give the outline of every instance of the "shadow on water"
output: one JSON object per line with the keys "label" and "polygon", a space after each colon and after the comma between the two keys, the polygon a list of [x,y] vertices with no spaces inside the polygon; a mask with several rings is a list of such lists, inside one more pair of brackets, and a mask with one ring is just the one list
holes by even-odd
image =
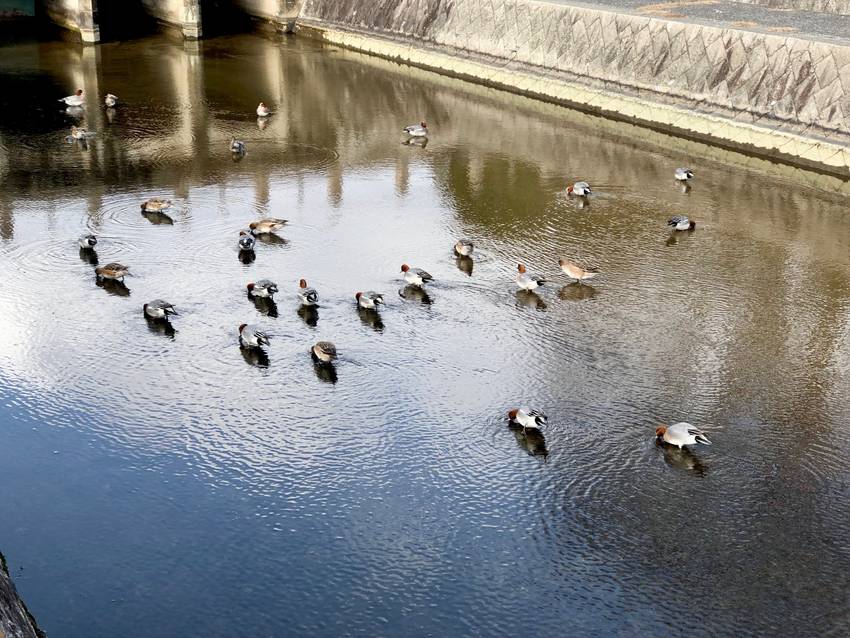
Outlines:
{"label": "shadow on water", "polygon": [[176,331],[171,322],[166,319],[158,319],[149,317],[144,315],[148,328],[153,333],[163,335],[172,339],[175,337]]}
{"label": "shadow on water", "polygon": [[244,264],[248,265],[256,261],[256,254],[254,250],[239,250],[238,257],[239,261]]}
{"label": "shadow on water", "polygon": [[706,464],[692,451],[687,447],[680,448],[656,440],[655,445],[662,450],[664,460],[667,465],[676,469],[691,472],[701,476],[705,475],[708,469]]}
{"label": "shadow on water", "polygon": [[531,456],[540,456],[545,460],[549,453],[544,436],[539,430],[527,430],[523,431],[523,427],[509,426],[516,439],[518,446]]}
{"label": "shadow on water", "polygon": [[582,301],[592,299],[598,296],[599,291],[591,285],[574,282],[564,285],[558,292],[558,299],[565,301]]}
{"label": "shadow on water", "polygon": [[259,297],[248,294],[248,297],[252,302],[258,312],[263,315],[273,318],[278,318],[278,306],[272,297]]}
{"label": "shadow on water", "polygon": [[422,287],[410,284],[399,290],[399,296],[407,301],[416,302],[425,305],[430,305],[433,300],[427,291]]}
{"label": "shadow on water", "polygon": [[331,363],[325,363],[319,362],[314,359],[313,364],[314,372],[319,380],[332,384],[336,384],[338,380],[337,370],[335,365]]}
{"label": "shadow on water", "polygon": [[360,321],[377,332],[382,332],[384,329],[384,325],[380,313],[374,309],[366,309],[358,306],[357,310]]}
{"label": "shadow on water", "polygon": [[255,235],[256,242],[270,246],[286,246],[289,242],[288,240],[274,233],[262,233]]}
{"label": "shadow on water", "polygon": [[548,306],[542,297],[534,291],[524,290],[519,290],[515,292],[516,307],[521,308],[529,308],[541,311],[547,310]]}
{"label": "shadow on water", "polygon": [[126,297],[130,296],[131,292],[124,282],[111,279],[104,279],[96,278],[95,282],[97,286],[103,289],[112,295],[120,297]]}
{"label": "shadow on water", "polygon": [[270,361],[268,354],[261,348],[240,346],[240,351],[245,362],[252,366],[265,369],[269,367]]}
{"label": "shadow on water", "polygon": [[79,250],[79,254],[80,260],[89,265],[94,266],[98,266],[98,257],[97,253],[94,249],[90,248],[82,248],[82,246]]}
{"label": "shadow on water", "polygon": [[315,328],[317,326],[319,319],[319,314],[317,306],[308,306],[300,305],[297,311],[297,314],[304,322],[307,326]]}
{"label": "shadow on water", "polygon": [[474,262],[473,258],[469,256],[460,256],[460,255],[456,257],[456,264],[458,269],[462,272],[469,276],[473,275]]}
{"label": "shadow on water", "polygon": [[148,211],[142,211],[141,213],[152,225],[174,225],[174,219],[165,213],[157,211],[156,212]]}

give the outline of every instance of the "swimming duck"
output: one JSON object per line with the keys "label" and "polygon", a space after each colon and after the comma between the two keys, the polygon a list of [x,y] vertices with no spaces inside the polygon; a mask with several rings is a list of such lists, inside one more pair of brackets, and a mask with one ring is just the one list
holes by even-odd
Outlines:
{"label": "swimming duck", "polygon": [[680,231],[695,230],[696,222],[691,220],[686,216],[682,215],[678,215],[670,218],[667,223],[668,226],[672,226],[674,231]]}
{"label": "swimming duck", "polygon": [[411,125],[404,128],[403,132],[407,133],[410,137],[425,137],[428,135],[428,131],[426,122],[422,121],[417,125]]}
{"label": "swimming duck", "polygon": [[257,117],[268,117],[271,113],[270,109],[262,102],[260,102],[256,110]]}
{"label": "swimming duck", "polygon": [[255,282],[247,283],[247,288],[249,295],[257,297],[270,298],[276,293],[278,292],[278,287],[276,283],[267,279],[262,279]]}
{"label": "swimming duck", "polygon": [[85,140],[89,134],[86,128],[80,127],[72,126],[70,130],[70,137],[75,140]]}
{"label": "swimming duck", "polygon": [[124,277],[129,273],[129,267],[116,262],[111,262],[105,265],[95,268],[96,277],[100,280],[106,279],[113,280],[118,280],[123,281]]}
{"label": "swimming duck", "polygon": [[674,175],[676,180],[681,181],[687,181],[693,179],[694,175],[693,171],[688,168],[681,167],[675,169]]}
{"label": "swimming duck", "polygon": [[250,223],[249,227],[252,233],[256,235],[259,234],[269,234],[274,233],[283,228],[283,227],[288,221],[284,219],[272,218],[265,218]]}
{"label": "swimming duck", "polygon": [[171,315],[176,315],[178,314],[173,305],[161,299],[156,299],[143,305],[143,311],[146,316],[152,319],[166,319]]}
{"label": "swimming duck", "polygon": [[318,295],[316,290],[312,287],[308,287],[305,279],[300,279],[299,286],[299,295],[302,305],[309,306],[315,306],[318,302]]}
{"label": "swimming duck", "polygon": [[693,445],[700,443],[707,445],[711,445],[711,443],[702,431],[687,422],[681,422],[670,426],[660,425],[655,429],[656,437],[666,443],[677,446],[681,449],[684,445]]}
{"label": "swimming duck", "polygon": [[572,184],[567,187],[567,194],[581,197],[585,197],[593,193],[590,186],[586,181],[579,181]]}
{"label": "swimming duck", "polygon": [[142,212],[159,213],[166,211],[172,207],[172,202],[173,201],[159,198],[154,198],[147,200],[140,205]]}
{"label": "swimming duck", "polygon": [[458,255],[463,256],[470,256],[473,252],[474,246],[471,240],[463,239],[459,239],[454,246],[454,250]]}
{"label": "swimming duck", "polygon": [[245,154],[247,149],[246,144],[232,136],[230,143],[230,149],[231,153],[238,154]]}
{"label": "swimming duck", "polygon": [[558,262],[563,272],[570,278],[581,282],[592,278],[599,274],[598,270],[590,268],[585,269],[579,265],[562,258]]}
{"label": "swimming duck", "polygon": [[329,363],[337,358],[337,351],[336,347],[332,342],[326,341],[320,341],[311,347],[311,353],[315,361],[322,363]]}
{"label": "swimming duck", "polygon": [[240,251],[249,252],[254,250],[255,245],[256,241],[252,234],[248,231],[244,230],[240,230],[238,244]]}
{"label": "swimming duck", "polygon": [[87,250],[91,250],[98,242],[96,236],[92,234],[85,234],[80,237],[78,241],[80,248]]}
{"label": "swimming duck", "polygon": [[105,97],[104,102],[106,107],[111,108],[115,107],[118,103],[118,98],[114,94],[108,93]]}
{"label": "swimming duck", "polygon": [[78,89],[73,95],[62,98],[57,101],[64,102],[68,106],[75,107],[79,107],[84,105],[83,93],[83,89]]}
{"label": "swimming duck", "polygon": [[256,325],[242,324],[238,327],[240,347],[258,348],[263,345],[269,345],[269,336]]}
{"label": "swimming duck", "polygon": [[377,305],[384,305],[384,300],[382,294],[372,291],[365,292],[357,292],[355,296],[359,307],[364,309],[371,310],[377,309]]}
{"label": "swimming duck", "polygon": [[537,410],[531,410],[527,408],[512,409],[508,414],[509,422],[516,425],[520,426],[525,430],[539,430],[541,426],[546,425],[548,421],[548,416]]}
{"label": "swimming duck", "polygon": [[532,291],[546,283],[545,278],[541,276],[527,273],[524,265],[520,263],[518,266],[518,273],[516,277],[516,282],[520,289]]}
{"label": "swimming duck", "polygon": [[426,283],[432,281],[433,277],[427,272],[419,268],[413,268],[406,264],[401,265],[401,271],[403,274],[403,279],[407,284],[420,287]]}

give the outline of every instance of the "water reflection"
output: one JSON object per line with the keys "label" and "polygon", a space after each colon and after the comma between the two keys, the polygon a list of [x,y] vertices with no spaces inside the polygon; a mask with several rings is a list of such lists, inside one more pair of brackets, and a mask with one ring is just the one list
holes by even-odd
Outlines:
{"label": "water reflection", "polygon": [[549,453],[544,436],[540,431],[534,430],[529,430],[523,431],[523,427],[511,427],[510,429],[514,435],[518,446],[531,456],[540,456],[545,460]]}
{"label": "water reflection", "polygon": [[256,254],[254,250],[239,250],[238,254],[238,258],[240,262],[246,265],[252,264],[256,259]]}
{"label": "water reflection", "polygon": [[457,268],[462,272],[469,276],[472,276],[474,265],[474,261],[472,257],[468,256],[456,256],[456,262]]}
{"label": "water reflection", "polygon": [[174,221],[172,217],[163,212],[158,212],[142,211],[141,214],[145,218],[153,225],[173,225]]}
{"label": "water reflection", "polygon": [[595,298],[598,294],[597,290],[594,286],[587,284],[583,284],[580,282],[574,282],[565,285],[558,290],[558,299],[566,301],[583,301]]}
{"label": "water reflection", "polygon": [[384,324],[381,317],[380,312],[374,309],[367,309],[357,306],[357,310],[360,321],[377,332],[382,332],[384,329]]}
{"label": "water reflection", "polygon": [[278,308],[276,303],[272,297],[261,297],[248,294],[248,297],[253,303],[258,312],[262,315],[274,318],[278,318]]}
{"label": "water reflection", "polygon": [[705,475],[707,468],[706,464],[688,447],[679,448],[671,445],[667,445],[660,441],[656,441],[655,445],[662,449],[664,461],[671,467],[681,470],[692,472],[700,476]]}
{"label": "water reflection", "polygon": [[172,339],[175,337],[176,331],[171,322],[166,319],[158,319],[149,317],[144,315],[148,328],[152,333],[163,335]]}
{"label": "water reflection", "polygon": [[274,233],[261,233],[256,235],[255,236],[256,242],[271,246],[284,246],[288,244],[288,240]]}
{"label": "water reflection", "polygon": [[126,297],[130,296],[131,292],[124,282],[122,281],[111,279],[103,279],[95,277],[95,282],[97,286],[103,289],[111,295],[122,297]]}
{"label": "water reflection", "polygon": [[90,248],[85,248],[79,247],[79,254],[80,260],[89,265],[94,266],[98,266],[98,257],[97,253],[94,249]]}
{"label": "water reflection", "polygon": [[399,290],[399,296],[405,300],[419,303],[425,305],[431,304],[433,300],[429,293],[422,287],[414,285],[407,285],[400,289]]}
{"label": "water reflection", "polygon": [[317,326],[319,319],[318,307],[314,306],[308,306],[300,305],[297,311],[298,315],[306,325],[314,328]]}
{"label": "water reflection", "polygon": [[261,348],[253,347],[240,346],[240,351],[245,362],[254,367],[264,369],[269,367],[270,363],[269,356],[266,351]]}
{"label": "water reflection", "polygon": [[515,292],[516,306],[519,308],[529,308],[544,312],[548,306],[542,297],[534,291],[524,290],[519,290]]}
{"label": "water reflection", "polygon": [[335,364],[318,362],[314,358],[313,365],[314,372],[317,378],[323,382],[331,384],[336,384],[338,380],[338,376]]}

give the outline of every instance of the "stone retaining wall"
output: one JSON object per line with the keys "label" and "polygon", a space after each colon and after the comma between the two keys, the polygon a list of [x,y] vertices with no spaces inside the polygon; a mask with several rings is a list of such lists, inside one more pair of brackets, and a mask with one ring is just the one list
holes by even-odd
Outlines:
{"label": "stone retaining wall", "polygon": [[0,637],[7,638],[45,638],[44,634],[39,630],[23,602],[18,596],[14,586],[10,579],[4,557],[0,552]]}
{"label": "stone retaining wall", "polygon": [[736,1],[779,9],[788,9],[802,11],[814,11],[826,13],[833,13],[843,15],[850,15],[850,0],[738,0]]}

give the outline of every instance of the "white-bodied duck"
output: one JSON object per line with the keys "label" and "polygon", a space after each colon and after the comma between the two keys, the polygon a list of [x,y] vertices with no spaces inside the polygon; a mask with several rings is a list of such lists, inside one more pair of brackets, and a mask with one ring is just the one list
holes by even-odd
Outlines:
{"label": "white-bodied duck", "polygon": [[684,167],[680,167],[675,169],[674,175],[676,180],[684,182],[688,181],[694,178],[694,172],[689,168]]}
{"label": "white-bodied duck", "polygon": [[378,305],[383,305],[384,303],[383,295],[373,291],[367,291],[365,292],[356,292],[355,297],[359,307],[368,310],[376,310]]}
{"label": "white-bodied duck", "polygon": [[298,293],[302,305],[307,306],[315,306],[318,302],[318,292],[313,288],[308,286],[306,280],[302,278],[299,282],[299,289]]}
{"label": "white-bodied duck", "polygon": [[105,106],[108,108],[113,108],[117,106],[118,102],[118,98],[115,94],[107,93],[104,99]]}
{"label": "white-bodied duck", "polygon": [[433,277],[423,269],[411,267],[404,263],[401,267],[401,271],[403,274],[403,280],[409,285],[422,287],[427,282],[433,281]]}
{"label": "white-bodied duck", "polygon": [[261,279],[257,281],[248,283],[246,287],[249,295],[256,297],[269,298],[273,297],[274,294],[278,292],[278,287],[276,283],[267,279]]}
{"label": "white-bodied duck", "polygon": [[232,137],[230,143],[230,149],[231,153],[241,155],[246,153],[247,149],[246,144],[242,141]]}
{"label": "white-bodied duck", "polygon": [[123,282],[124,277],[129,274],[129,267],[116,262],[111,262],[103,266],[100,266],[95,268],[96,277],[100,280],[119,280]]}
{"label": "white-bodied duck", "polygon": [[467,239],[459,239],[454,246],[454,250],[457,255],[465,257],[471,256],[473,252],[474,248],[473,242]]}
{"label": "white-bodied duck", "polygon": [[83,89],[77,89],[77,91],[72,95],[60,99],[57,101],[64,102],[67,106],[74,107],[79,107],[84,105],[83,93]]}
{"label": "white-bodied duck", "polygon": [[557,262],[566,276],[581,283],[583,281],[591,279],[600,273],[598,270],[591,268],[584,268],[575,263],[562,258]]}
{"label": "white-bodied duck", "polygon": [[655,432],[656,438],[668,444],[676,446],[680,448],[687,445],[695,445],[699,443],[707,445],[711,445],[710,441],[707,437],[701,430],[686,422],[682,422],[667,426],[662,424],[657,427]]}
{"label": "white-bodied duck", "polygon": [[311,347],[311,354],[315,361],[322,363],[330,363],[337,358],[337,348],[332,342],[326,341],[320,341]]}
{"label": "white-bodied duck", "polygon": [[548,417],[540,411],[527,408],[512,409],[508,414],[508,418],[510,423],[520,426],[525,430],[538,430],[548,422]]}
{"label": "white-bodied duck", "polygon": [[256,110],[257,116],[262,118],[270,116],[273,112],[263,103],[265,102],[260,102]]}
{"label": "white-bodied duck", "polygon": [[258,348],[263,345],[269,345],[269,336],[257,326],[248,324],[242,324],[238,327],[240,347]]}
{"label": "white-bodied duck", "polygon": [[255,246],[256,241],[253,235],[249,231],[242,229],[239,233],[238,246],[240,250],[246,252],[253,251]]}
{"label": "white-bodied duck", "polygon": [[668,221],[666,225],[673,227],[673,230],[678,231],[685,231],[694,230],[696,226],[696,222],[691,220],[686,216],[682,215],[672,216]]}
{"label": "white-bodied duck", "polygon": [[592,190],[588,182],[584,181],[578,181],[568,186],[566,190],[568,195],[572,195],[582,197],[586,197],[592,194]]}
{"label": "white-bodied duck", "polygon": [[285,219],[271,218],[264,218],[250,223],[249,226],[251,233],[255,235],[264,234],[272,234],[282,229],[287,222]]}
{"label": "white-bodied duck", "polygon": [[520,289],[531,291],[543,286],[547,281],[544,277],[537,275],[528,273],[525,265],[520,263],[518,266],[518,273],[516,276],[516,283]]}
{"label": "white-bodied duck", "polygon": [[161,299],[155,299],[143,305],[143,311],[146,316],[152,319],[167,319],[169,316],[178,314],[173,305]]}
{"label": "white-bodied duck", "polygon": [[428,133],[427,123],[424,120],[417,125],[416,124],[405,127],[403,130],[406,134],[412,137],[427,137]]}
{"label": "white-bodied duck", "polygon": [[78,242],[81,249],[87,250],[91,250],[97,245],[98,241],[95,235],[91,234],[85,234],[79,237]]}

